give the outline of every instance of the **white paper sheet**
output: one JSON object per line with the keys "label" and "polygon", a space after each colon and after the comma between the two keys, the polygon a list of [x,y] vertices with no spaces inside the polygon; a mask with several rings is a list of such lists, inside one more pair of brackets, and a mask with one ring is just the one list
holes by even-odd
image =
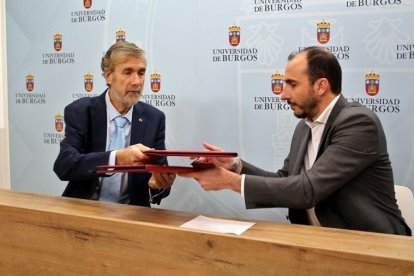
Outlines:
{"label": "white paper sheet", "polygon": [[256,223],[237,221],[233,220],[215,219],[210,218],[200,215],[195,218],[181,225],[180,227],[190,229],[209,231],[223,233],[230,233],[240,235]]}

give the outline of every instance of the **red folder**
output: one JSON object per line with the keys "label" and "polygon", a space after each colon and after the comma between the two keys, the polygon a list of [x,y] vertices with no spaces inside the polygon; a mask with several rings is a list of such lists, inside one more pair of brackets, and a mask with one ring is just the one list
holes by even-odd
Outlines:
{"label": "red folder", "polygon": [[215,151],[200,151],[180,150],[146,150],[148,151],[143,151],[143,153],[149,156],[180,156],[197,158],[200,157],[237,157],[237,152]]}
{"label": "red folder", "polygon": [[212,165],[206,164],[200,165],[196,165],[192,167],[177,166],[157,165],[148,164],[144,165],[136,165],[138,166],[130,165],[116,165],[112,166],[106,165],[101,165],[96,167],[96,173],[99,174],[127,173],[149,173],[153,172],[170,173],[181,173],[198,171],[204,169],[212,167]]}

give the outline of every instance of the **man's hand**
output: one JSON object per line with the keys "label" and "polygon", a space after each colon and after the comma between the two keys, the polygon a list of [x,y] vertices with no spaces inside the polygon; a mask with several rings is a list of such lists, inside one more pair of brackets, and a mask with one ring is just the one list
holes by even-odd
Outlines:
{"label": "man's hand", "polygon": [[115,164],[118,165],[142,165],[147,163],[150,161],[150,157],[144,154],[143,151],[152,149],[140,144],[136,144],[130,146],[126,148],[117,150],[116,155],[116,159]]}
{"label": "man's hand", "polygon": [[174,181],[176,177],[176,174],[174,173],[158,173],[154,172],[151,177],[148,183],[149,187],[153,189],[157,189],[170,188],[173,184]]}
{"label": "man's hand", "polygon": [[179,173],[180,176],[193,178],[199,182],[199,183],[205,191],[214,190],[230,189],[237,192],[241,193],[241,176],[238,174],[229,171],[221,167],[215,166],[214,167],[194,172],[184,173]]}
{"label": "man's hand", "polygon": [[[213,164],[216,166],[221,167],[227,170],[230,170],[232,166],[233,160],[235,158],[227,157],[201,157],[195,162],[198,164]],[[214,151],[223,151],[223,149],[207,143],[203,143],[203,145],[207,150]]]}

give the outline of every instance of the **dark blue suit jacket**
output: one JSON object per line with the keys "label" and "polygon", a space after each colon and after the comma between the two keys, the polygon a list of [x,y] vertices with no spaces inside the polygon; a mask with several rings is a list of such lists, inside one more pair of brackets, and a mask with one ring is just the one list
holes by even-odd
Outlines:
{"label": "dark blue suit jacket", "polygon": [[[103,165],[108,164],[110,151],[106,151],[107,123],[107,116],[105,98],[106,90],[101,96],[80,99],[75,101],[67,106],[64,111],[65,129],[65,137],[60,145],[60,152],[54,164],[54,171],[61,180],[69,182],[62,196],[98,200],[100,191],[99,177],[93,174],[97,165]],[[163,112],[143,102],[139,102],[133,108],[130,145],[140,143],[150,148],[165,149],[165,116]],[[150,202],[148,181],[151,174],[129,174],[127,192],[129,197],[124,203],[143,206],[150,206]],[[154,199],[158,205],[162,198],[170,194],[167,188],[162,194]],[[167,164],[167,160],[163,158],[156,161],[157,164]],[[153,189],[152,194],[157,194],[159,191]]]}

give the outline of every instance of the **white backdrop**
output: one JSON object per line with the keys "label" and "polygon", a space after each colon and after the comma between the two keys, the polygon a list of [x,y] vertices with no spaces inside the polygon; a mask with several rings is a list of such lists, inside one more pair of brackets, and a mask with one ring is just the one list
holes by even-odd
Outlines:
{"label": "white backdrop", "polygon": [[[108,47],[116,41],[120,30],[124,32],[123,38],[144,48],[149,62],[145,93],[142,99],[164,111],[167,117],[166,145],[168,149],[186,149],[201,150],[204,140],[230,151],[237,151],[243,159],[269,170],[280,168],[288,150],[292,132],[297,120],[289,108],[272,89],[272,75],[282,74],[289,53],[309,45],[325,46],[338,57],[343,68],[343,93],[346,98],[361,102],[376,111],[383,123],[395,176],[395,183],[414,189],[413,165],[414,161],[414,131],[411,110],[413,104],[414,70],[414,1],[410,0],[211,0],[207,1],[195,0],[124,0],[120,1],[100,0],[52,1],[6,0],[7,30],[10,140],[12,189],[56,195],[60,195],[66,185],[57,178],[52,169],[64,131],[61,116],[65,105],[79,98],[99,95],[106,87],[100,71],[100,59]],[[178,177],[170,195],[159,207],[208,214],[217,214],[273,220],[285,222],[286,209],[246,210],[240,195],[230,191],[204,192],[195,181]],[[154,93],[151,88],[151,76],[154,72],[160,75],[160,90]],[[367,93],[365,77],[370,74],[374,76],[372,94]],[[190,163],[186,158],[169,158],[170,164],[183,165]],[[85,90],[86,74],[92,74],[92,91]],[[237,36],[232,41],[229,34]]]}

